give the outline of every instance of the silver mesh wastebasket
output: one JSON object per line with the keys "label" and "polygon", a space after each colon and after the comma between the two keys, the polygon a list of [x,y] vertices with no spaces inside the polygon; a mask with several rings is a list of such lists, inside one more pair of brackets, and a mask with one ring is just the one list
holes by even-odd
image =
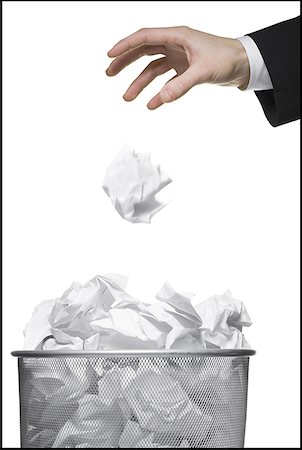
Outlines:
{"label": "silver mesh wastebasket", "polygon": [[256,353],[252,350],[219,350],[215,349],[193,353],[181,351],[105,351],[60,352],[48,351],[17,351],[11,353],[18,358],[20,403],[21,448],[178,448],[244,448],[247,402],[249,357]]}

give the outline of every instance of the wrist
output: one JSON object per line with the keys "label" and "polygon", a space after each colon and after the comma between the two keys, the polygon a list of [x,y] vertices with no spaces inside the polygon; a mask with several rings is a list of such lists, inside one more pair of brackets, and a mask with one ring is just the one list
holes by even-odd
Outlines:
{"label": "wrist", "polygon": [[238,87],[241,90],[245,90],[249,84],[250,74],[250,70],[249,59],[245,49],[241,42],[236,39],[232,39],[235,49],[234,72],[234,85]]}

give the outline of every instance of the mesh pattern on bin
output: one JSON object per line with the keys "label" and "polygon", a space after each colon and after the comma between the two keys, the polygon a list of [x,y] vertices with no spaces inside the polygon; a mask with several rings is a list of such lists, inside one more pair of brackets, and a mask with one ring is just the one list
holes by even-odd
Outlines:
{"label": "mesh pattern on bin", "polygon": [[146,356],[142,357],[83,357],[19,358],[20,413],[21,423],[21,448],[151,448],[242,448],[244,444],[246,414],[249,358],[245,356],[235,357],[156,357]]}

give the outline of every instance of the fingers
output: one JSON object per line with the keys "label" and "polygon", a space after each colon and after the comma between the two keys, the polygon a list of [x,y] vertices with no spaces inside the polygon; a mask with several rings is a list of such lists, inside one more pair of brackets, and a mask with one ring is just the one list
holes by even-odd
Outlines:
{"label": "fingers", "polygon": [[[194,86],[198,83],[198,79],[196,75],[196,70],[190,68],[181,75],[175,75],[172,79],[167,82],[160,92],[153,97],[147,104],[148,109],[154,110],[165,103],[171,102],[179,98],[187,92]],[[166,58],[162,58],[156,61],[164,60]],[[126,95],[128,91],[124,94]],[[143,71],[141,75],[144,73]]]}
{"label": "fingers", "polygon": [[[190,35],[189,33],[190,29],[186,27],[172,27],[170,28],[156,28],[142,29],[125,38],[120,41],[108,52],[108,56],[114,59],[106,71],[107,75],[112,76],[118,73],[127,66],[144,55],[166,54],[166,46],[172,46],[185,47],[189,41]],[[157,95],[150,100],[147,106],[150,109],[156,109],[164,103],[171,102],[179,98],[199,82],[197,73],[191,65],[185,72],[169,81]],[[150,63],[129,87],[124,95],[125,101],[130,101],[137,97],[142,90],[158,76],[166,72],[172,68],[166,57],[164,57]]]}
{"label": "fingers", "polygon": [[195,70],[193,66],[191,66],[182,74],[170,80],[163,88],[159,93],[162,103],[168,103],[173,101],[181,97],[199,82],[198,75]]}
{"label": "fingers", "polygon": [[107,76],[113,76],[117,74],[128,65],[145,55],[150,55],[165,54],[166,50],[167,49],[163,46],[158,45],[156,46],[143,45],[139,47],[132,50],[130,50],[121,56],[117,57],[109,66],[106,71]]}
{"label": "fingers", "polygon": [[131,101],[137,97],[147,85],[148,85],[158,76],[163,74],[167,72],[172,68],[166,57],[155,60],[150,63],[143,71],[134,81],[127,90],[123,97],[127,101]]}
{"label": "fingers", "polygon": [[117,57],[132,49],[146,44],[157,45],[182,45],[185,39],[187,27],[173,27],[169,28],[145,28],[138,31],[123,39],[116,44],[108,53],[108,57]]}

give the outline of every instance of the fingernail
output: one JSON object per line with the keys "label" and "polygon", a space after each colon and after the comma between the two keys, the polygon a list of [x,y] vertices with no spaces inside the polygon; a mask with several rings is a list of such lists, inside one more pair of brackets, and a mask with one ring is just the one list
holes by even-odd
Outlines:
{"label": "fingernail", "polygon": [[168,89],[164,89],[161,93],[160,95],[161,99],[164,103],[168,102],[172,100],[172,94]]}

